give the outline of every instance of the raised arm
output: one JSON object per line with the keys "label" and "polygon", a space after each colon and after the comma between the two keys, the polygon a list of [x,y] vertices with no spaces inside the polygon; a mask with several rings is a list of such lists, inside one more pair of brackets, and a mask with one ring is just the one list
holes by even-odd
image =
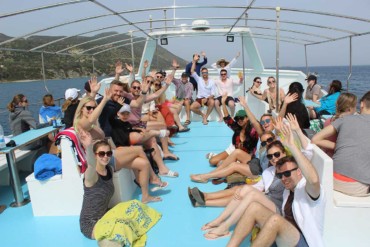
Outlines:
{"label": "raised arm", "polygon": [[204,62],[200,63],[200,67],[205,66],[203,65],[207,64],[208,60],[207,59],[206,54],[203,50],[201,53],[201,54],[203,57],[203,61]]}
{"label": "raised arm", "polygon": [[252,113],[245,100],[245,97],[241,96],[238,97],[238,98],[242,107],[243,107],[246,112],[247,115],[249,120],[253,126],[256,130],[259,136],[261,136],[263,134],[263,130],[261,125],[257,119],[256,118],[254,114]]}
{"label": "raised arm", "polygon": [[224,93],[222,96],[221,100],[222,104],[222,107],[223,113],[225,117],[229,115],[229,113],[226,106],[226,100],[228,96],[227,97],[227,93]]}
{"label": "raised arm", "polygon": [[146,97],[145,103],[149,102],[158,98],[164,93],[171,84],[173,77],[172,73],[165,78],[165,85],[160,89],[154,93],[151,94]]}
{"label": "raised arm", "polygon": [[143,68],[141,78],[142,76],[142,81],[144,81],[146,77],[147,69],[149,65],[149,64],[148,60],[145,60],[143,64]]}
{"label": "raised arm", "polygon": [[306,192],[313,198],[318,198],[320,195],[320,182],[318,174],[315,168],[311,163],[296,146],[294,143],[294,138],[291,130],[288,125],[284,125],[281,132],[284,137],[283,144],[289,148],[297,162],[298,166],[306,180]]}
{"label": "raised arm", "polygon": [[131,85],[131,84],[135,79],[135,74],[133,72],[133,66],[130,64],[125,63],[125,67],[127,71],[128,69],[129,73],[129,79],[128,84]]}
{"label": "raised arm", "polygon": [[309,143],[308,139],[304,134],[301,128],[300,127],[298,122],[296,116],[290,113],[288,113],[286,117],[290,125],[291,130],[293,130],[297,135],[300,141],[301,145],[303,149],[306,149]]}
{"label": "raised arm", "polygon": [[117,61],[115,67],[116,65],[115,72],[115,80],[119,80],[120,76],[124,69],[123,68],[122,63],[121,61]]}
{"label": "raised arm", "polygon": [[294,94],[289,94],[286,96],[281,108],[279,112],[279,115],[278,116],[283,118],[284,117],[285,117],[287,106],[291,103],[297,100],[298,98],[298,94],[296,93],[292,93]]}
{"label": "raised arm", "polygon": [[101,86],[101,85],[102,84],[97,82],[97,78],[98,77],[94,76],[89,80],[90,89],[91,89],[90,97],[95,98],[95,97]]}
{"label": "raised arm", "polygon": [[337,135],[337,132],[333,125],[329,125],[323,129],[319,132],[313,136],[311,142],[322,148],[333,150],[335,149],[336,143],[326,139],[332,136]]}
{"label": "raised arm", "polygon": [[179,65],[176,59],[173,59],[172,64],[172,72],[171,73],[174,78],[176,71],[179,67]]}
{"label": "raised arm", "polygon": [[233,67],[235,63],[236,63],[239,56],[240,56],[240,52],[239,51],[233,59],[232,59],[228,65],[229,68]]}
{"label": "raised arm", "polygon": [[90,187],[92,187],[98,180],[98,176],[96,170],[96,162],[95,155],[93,151],[93,147],[91,134],[87,131],[84,130],[80,128],[77,133],[80,140],[86,151],[87,167],[87,168],[84,174],[84,180],[85,186]]}

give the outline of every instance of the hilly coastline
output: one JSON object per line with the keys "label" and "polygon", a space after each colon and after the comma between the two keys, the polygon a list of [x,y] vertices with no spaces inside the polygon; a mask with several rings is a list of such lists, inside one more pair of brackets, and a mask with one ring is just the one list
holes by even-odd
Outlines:
{"label": "hilly coastline", "polygon": [[[111,47],[124,44],[123,42],[106,46],[102,45],[129,39],[129,35],[112,32],[106,32],[91,37],[81,36],[71,37],[44,47],[44,59],[46,79],[61,79],[83,77],[90,76],[93,71],[93,63],[97,76],[106,75],[110,75],[114,70],[115,61],[120,60],[124,63],[132,64],[131,45],[124,46],[101,53],[94,56],[94,64],[92,56],[81,55],[77,53],[81,51],[99,46],[102,46],[97,49],[91,50],[90,54],[107,49]],[[20,80],[24,81],[29,80],[38,80],[42,79],[42,64],[41,53],[37,52],[21,52],[15,50],[29,50],[35,47],[63,38],[63,36],[31,36],[29,37],[16,40],[5,45],[1,48],[10,48],[7,50],[0,50],[0,82],[7,82]],[[152,69],[165,69],[169,68],[174,58],[179,62],[181,67],[186,66],[186,61],[176,56],[158,44],[152,63]],[[136,71],[140,61],[145,42],[144,38],[134,37],[134,55],[134,62]],[[86,43],[82,45],[77,46],[63,52],[65,54],[55,54],[58,51],[81,43]],[[0,33],[0,42],[13,38]],[[113,37],[103,38],[107,36]],[[92,40],[99,39],[95,41]]]}

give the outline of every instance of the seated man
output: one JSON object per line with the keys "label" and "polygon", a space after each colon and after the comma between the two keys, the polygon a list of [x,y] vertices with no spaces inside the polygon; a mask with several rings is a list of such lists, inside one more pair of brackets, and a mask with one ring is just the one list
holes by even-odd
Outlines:
{"label": "seated man", "polygon": [[227,246],[239,246],[247,235],[251,232],[254,225],[258,224],[261,230],[253,242],[254,246],[271,246],[275,241],[278,246],[323,246],[323,225],[325,206],[325,199],[322,187],[321,187],[318,174],[314,167],[295,145],[293,136],[290,129],[285,125],[282,130],[287,139],[283,142],[291,151],[293,157],[285,157],[278,161],[276,168],[276,177],[281,179],[285,189],[283,197],[283,204],[282,208],[283,216],[278,215],[258,202],[254,202],[250,204],[243,215],[240,219],[230,240]]}
{"label": "seated man", "polygon": [[[190,75],[185,72],[183,72],[180,79],[173,78],[172,82],[173,82],[176,88],[176,96],[175,103],[176,105],[180,105],[178,112],[179,114],[181,111],[183,106],[185,106],[186,118],[185,125],[189,125],[191,123],[190,116],[190,106],[193,101],[192,97],[193,89],[193,85],[189,80],[189,76]],[[179,66],[179,65],[176,60],[173,60],[172,66],[173,68],[172,74],[174,75]]]}
{"label": "seated man", "polygon": [[[197,98],[191,105],[191,110],[195,113],[202,116],[203,119],[202,124],[207,125],[208,123],[207,118],[211,113],[214,107],[215,102],[214,101],[214,97],[216,93],[216,89],[215,82],[208,77],[208,68],[202,68],[201,71],[202,77],[199,77],[195,71],[196,65],[200,57],[194,57],[193,62],[191,69],[191,75],[196,81],[198,85],[198,89]],[[203,113],[200,109],[203,105],[208,107],[206,114]]]}
{"label": "seated man", "polygon": [[[349,115],[337,119],[318,133],[312,138],[312,142],[325,149],[334,150],[333,160],[334,168],[334,190],[353,196],[364,196],[369,195],[370,175],[370,156],[368,140],[370,139],[370,90],[360,99],[360,115]],[[337,140],[334,142],[326,139],[337,134]]]}

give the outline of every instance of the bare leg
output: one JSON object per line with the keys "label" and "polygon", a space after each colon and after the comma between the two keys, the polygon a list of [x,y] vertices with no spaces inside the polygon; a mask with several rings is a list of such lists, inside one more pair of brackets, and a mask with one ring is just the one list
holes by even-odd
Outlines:
{"label": "bare leg", "polygon": [[240,149],[236,149],[223,161],[221,165],[217,165],[219,166],[215,169],[221,169],[226,167],[232,163],[238,161],[245,164],[249,161],[251,160],[251,155]]}
{"label": "bare leg", "polygon": [[158,200],[158,198],[155,198],[149,195],[149,188],[148,190],[149,182],[149,176],[151,167],[149,162],[141,146],[133,146],[131,147],[122,147],[115,150],[116,155],[115,156],[116,167],[119,169],[124,168],[136,170],[137,174],[138,181],[141,187],[142,193],[142,202],[146,203],[146,202]]}
{"label": "bare leg", "polygon": [[261,204],[273,212],[276,212],[276,205],[270,200],[260,191],[256,189],[252,186],[246,185],[240,191],[240,193],[235,195],[233,199],[221,215],[210,223],[213,225],[219,225],[210,231],[211,234],[219,235],[223,235],[229,233],[229,228],[237,222],[251,203],[253,202],[257,202]]}
{"label": "bare leg", "polygon": [[176,108],[170,107],[170,110],[173,114],[174,120],[176,124],[179,128],[179,130],[181,130],[185,128],[181,123],[178,113]]}
{"label": "bare leg", "polygon": [[207,120],[213,109],[215,104],[215,102],[213,98],[208,98],[207,107],[207,111],[205,117],[206,121]]}
{"label": "bare leg", "polygon": [[[257,222],[261,228],[274,213],[262,205],[257,202],[253,202],[247,209],[239,221],[227,246],[228,247],[238,247],[242,242],[248,235],[252,230],[253,227]],[[272,243],[269,245],[264,245],[269,247]]]}
{"label": "bare leg", "polygon": [[[170,152],[168,148],[168,138],[166,137],[162,137],[164,138],[160,138],[162,144],[162,148],[164,156],[167,157],[171,156],[172,157],[176,159],[177,159],[177,156]],[[151,122],[147,122],[147,128],[148,130],[155,129],[159,130],[164,129],[166,129],[166,126],[162,126],[164,125],[158,122],[150,121]]]}
{"label": "bare leg", "polygon": [[186,115],[186,120],[189,120],[190,122],[190,101],[189,99],[185,99],[184,102],[185,109]]}
{"label": "bare leg", "polygon": [[206,124],[207,123],[206,119],[207,120],[205,117],[205,114],[200,110],[201,106],[197,101],[194,101],[191,105],[191,111],[192,111],[196,114],[201,115],[203,119],[203,124]]}
{"label": "bare leg", "polygon": [[221,160],[224,160],[230,155],[225,151],[222,152],[212,157],[209,161],[210,165],[216,166]]}
{"label": "bare leg", "polygon": [[233,117],[235,113],[235,102],[232,100],[231,99],[228,103],[228,105],[230,109],[231,117]]}
{"label": "bare leg", "polygon": [[200,182],[204,183],[208,182],[209,179],[214,178],[222,178],[232,174],[236,172],[248,177],[255,178],[256,176],[252,174],[250,170],[249,165],[241,163],[233,162],[235,163],[232,163],[228,166],[224,168],[212,171],[213,172],[203,174],[199,174],[191,175],[191,179],[196,182]]}
{"label": "bare leg", "polygon": [[220,102],[219,100],[215,100],[215,108],[218,114],[219,118],[218,122],[222,122],[223,121],[223,117],[220,106]]}

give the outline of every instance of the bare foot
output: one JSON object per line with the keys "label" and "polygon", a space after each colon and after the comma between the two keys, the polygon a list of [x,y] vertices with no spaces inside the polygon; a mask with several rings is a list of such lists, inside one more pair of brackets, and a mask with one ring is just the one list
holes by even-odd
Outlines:
{"label": "bare foot", "polygon": [[158,202],[162,201],[161,197],[156,197],[150,196],[146,198],[142,198],[142,203],[146,203],[145,204],[153,202]]}
{"label": "bare foot", "polygon": [[200,174],[196,174],[194,175],[190,175],[191,180],[194,182],[203,183],[207,183],[208,181],[208,179],[206,179]]}
{"label": "bare foot", "polygon": [[230,232],[228,231],[224,233],[219,233],[213,232],[213,230],[210,231],[204,234],[204,237],[209,240],[214,240],[216,239],[230,236]]}
{"label": "bare foot", "polygon": [[201,230],[204,231],[216,228],[218,225],[212,225],[212,223],[210,222],[208,223],[207,223],[201,227]]}

